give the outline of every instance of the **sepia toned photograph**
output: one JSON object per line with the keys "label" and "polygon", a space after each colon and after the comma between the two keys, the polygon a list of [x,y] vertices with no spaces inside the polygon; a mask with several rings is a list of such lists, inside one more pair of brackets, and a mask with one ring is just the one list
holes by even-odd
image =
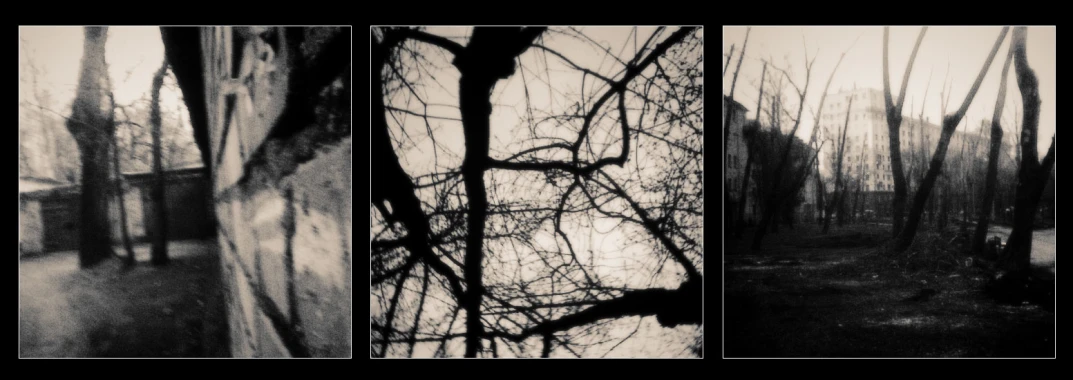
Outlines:
{"label": "sepia toned photograph", "polygon": [[1055,230],[1056,28],[1052,26],[724,26],[722,43],[723,95],[723,357],[728,358],[1055,358]]}
{"label": "sepia toned photograph", "polygon": [[703,151],[704,94],[703,27],[680,26],[375,26],[370,29],[372,64],[370,251],[370,358],[703,358],[703,318],[704,248]]}
{"label": "sepia toned photograph", "polygon": [[19,122],[18,126],[19,222],[18,292],[19,358],[352,358],[352,180],[351,79],[352,27],[346,26],[19,26]]}

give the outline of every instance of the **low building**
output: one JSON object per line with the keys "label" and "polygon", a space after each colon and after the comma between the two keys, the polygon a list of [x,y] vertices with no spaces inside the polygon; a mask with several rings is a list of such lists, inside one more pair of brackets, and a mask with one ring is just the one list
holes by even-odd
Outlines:
{"label": "low building", "polygon": [[31,193],[42,192],[70,185],[63,182],[45,178],[27,177],[20,177],[19,182],[19,212],[20,256],[24,253],[39,253],[44,251],[44,229],[42,218],[41,202],[37,199],[26,195]]}
{"label": "low building", "polygon": [[[79,241],[80,186],[62,183],[20,179],[20,255],[71,250],[77,250]],[[166,171],[165,200],[169,240],[193,239],[211,237],[216,234],[209,189],[209,179],[205,176],[203,167]],[[129,236],[135,242],[144,242],[150,239],[148,224],[154,212],[149,199],[149,190],[152,184],[152,173],[124,173],[125,185],[123,198]],[[112,225],[112,238],[115,244],[122,244],[122,234],[118,204],[113,196],[109,200],[109,219]]]}

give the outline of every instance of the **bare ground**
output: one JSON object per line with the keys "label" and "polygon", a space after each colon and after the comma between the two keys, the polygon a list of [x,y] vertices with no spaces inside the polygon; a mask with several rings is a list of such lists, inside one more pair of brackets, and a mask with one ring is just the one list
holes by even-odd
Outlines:
{"label": "bare ground", "polygon": [[[146,243],[135,247],[138,264],[133,270],[124,270],[118,259],[110,260],[92,269],[79,270],[76,251],[59,252],[21,259],[19,271],[20,290],[20,357],[184,357],[227,356],[226,341],[226,328],[219,282],[219,271],[214,241],[180,241],[169,243],[169,255],[172,260],[167,267],[156,268],[149,265],[149,247]],[[124,252],[118,246],[116,252]]]}
{"label": "bare ground", "polygon": [[[727,253],[724,257],[724,353],[726,357],[1054,357],[1054,302],[1005,305],[993,301],[982,291],[990,272],[974,265],[930,265],[932,261],[918,260],[929,265],[908,265],[884,255],[875,247],[889,231],[889,227],[847,227],[833,230],[830,237],[821,236],[815,226],[799,226],[793,231],[787,229],[765,240],[765,248],[759,252],[748,252],[749,232],[739,241],[728,238]],[[1034,263],[1043,265],[1041,271],[1048,274],[1053,287],[1053,250],[1049,260],[1036,260],[1036,249],[1047,250],[1046,244],[1034,244]]]}

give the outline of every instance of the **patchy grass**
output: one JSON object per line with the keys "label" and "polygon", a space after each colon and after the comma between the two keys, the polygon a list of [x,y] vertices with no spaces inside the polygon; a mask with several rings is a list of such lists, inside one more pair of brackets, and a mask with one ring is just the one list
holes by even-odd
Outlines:
{"label": "patchy grass", "polygon": [[[1053,357],[1055,352],[1053,299],[1049,302],[1002,305],[983,293],[990,271],[975,265],[965,265],[964,257],[950,253],[951,247],[938,242],[950,240],[943,236],[922,239],[914,254],[898,257],[882,254],[881,238],[871,238],[889,232],[889,227],[850,226],[832,229],[831,237],[822,237],[815,226],[801,226],[792,231],[786,229],[766,240],[764,249],[755,253],[743,248],[752,240],[730,241],[724,261],[725,288],[724,293],[725,357]],[[1050,286],[1053,290],[1053,271],[1050,276]]]}
{"label": "patchy grass", "polygon": [[183,241],[169,243],[169,255],[172,260],[167,267],[156,268],[149,265],[149,245],[136,246],[137,267],[126,271],[117,258],[87,270],[78,270],[77,252],[61,252],[20,260],[20,357],[227,357],[226,338],[227,332],[219,281],[219,270],[214,241]]}

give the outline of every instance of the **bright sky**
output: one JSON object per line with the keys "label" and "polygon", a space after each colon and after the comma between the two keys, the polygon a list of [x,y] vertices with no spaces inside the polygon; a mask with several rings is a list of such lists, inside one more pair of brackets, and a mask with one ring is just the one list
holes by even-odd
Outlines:
{"label": "bright sky", "polygon": [[[19,27],[20,39],[26,42],[26,49],[20,48],[20,69],[26,62],[26,51],[45,74],[38,78],[39,85],[48,89],[52,94],[54,104],[45,106],[67,115],[76,90],[84,43],[83,27],[57,27]],[[158,27],[113,26],[108,28],[108,40],[106,46],[106,57],[117,103],[126,105],[148,93],[150,89],[152,76],[164,60],[164,50]],[[165,88],[161,92],[162,109],[175,110],[179,102],[178,91],[170,91]],[[20,76],[20,101],[28,96],[29,78]]]}
{"label": "bright sky", "polygon": [[[804,85],[804,56],[806,45],[809,58],[816,57],[806,102],[814,108],[818,106],[821,92],[841,53],[852,46],[831,83],[830,94],[855,86],[882,89],[882,27],[752,27],[734,95],[735,100],[749,108],[751,119],[755,111],[762,66],[758,59],[771,59],[780,67],[792,66],[795,84]],[[999,35],[1001,27],[928,27],[915,61],[908,85],[903,115],[914,109],[917,114],[924,106],[924,115],[937,124],[941,111],[939,96],[945,80],[952,83],[949,108],[954,108],[960,105]],[[1056,128],[1056,27],[1029,27],[1027,39],[1028,61],[1039,79],[1041,107],[1038,147],[1041,158],[1045,154]],[[991,119],[999,86],[998,78],[1012,38],[1012,27],[1000,48],[967,113],[966,122],[978,127],[981,119]],[[889,57],[891,90],[896,97],[920,27],[890,27]],[[735,45],[734,58],[724,78],[723,93],[729,94],[732,78],[745,37],[747,27],[724,27],[721,65],[725,65],[731,45]],[[1012,64],[1007,80],[1007,94],[1003,118],[1007,136],[1012,136],[1013,105],[1020,109],[1021,100]],[[807,107],[797,136],[807,139],[811,131],[814,118]],[[927,104],[922,103],[927,90]]]}

